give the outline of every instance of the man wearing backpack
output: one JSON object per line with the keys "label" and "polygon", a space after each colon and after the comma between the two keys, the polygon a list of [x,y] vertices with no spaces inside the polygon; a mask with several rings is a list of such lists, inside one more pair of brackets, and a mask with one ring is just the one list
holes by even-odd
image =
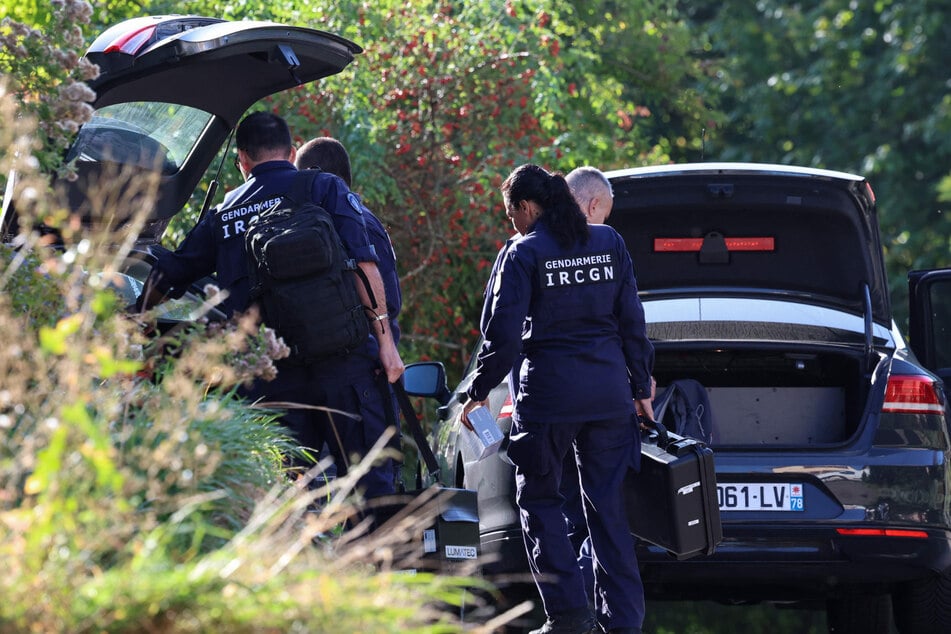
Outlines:
{"label": "man wearing backpack", "polygon": [[[363,346],[349,354],[338,354],[315,360],[291,358],[277,361],[278,377],[269,383],[259,381],[245,392],[250,399],[320,406],[331,411],[289,407],[281,420],[302,447],[319,450],[325,441],[332,447],[340,476],[347,471],[351,460],[364,455],[386,429],[384,401],[376,385],[376,376],[382,373],[390,383],[399,379],[404,369],[387,320],[384,286],[377,263],[378,259],[367,236],[362,204],[339,177],[326,173],[314,173],[310,200],[329,212],[344,249],[367,278],[369,289],[357,281],[357,289],[369,320],[372,340],[368,337]],[[255,216],[283,201],[301,175],[293,164],[295,153],[288,125],[281,117],[267,112],[254,112],[243,119],[236,131],[237,158],[235,163],[247,182],[228,193],[220,206],[200,220],[174,252],[160,253],[138,304],[144,310],[170,297],[180,297],[193,282],[215,272],[220,288],[229,295],[220,307],[228,315],[251,307],[248,258],[244,233]],[[362,477],[358,486],[368,499],[395,492],[391,469],[378,466]],[[301,467],[311,466],[310,461],[302,461]],[[301,312],[312,308],[301,305]]]}

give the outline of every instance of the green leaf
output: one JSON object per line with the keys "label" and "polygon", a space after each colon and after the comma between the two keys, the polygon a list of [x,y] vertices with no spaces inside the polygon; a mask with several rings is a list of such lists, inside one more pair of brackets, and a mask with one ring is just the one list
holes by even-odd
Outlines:
{"label": "green leaf", "polygon": [[81,314],[74,314],[59,320],[53,328],[45,326],[40,328],[39,337],[42,349],[54,355],[61,355],[65,354],[68,348],[68,339],[79,331],[83,318]]}

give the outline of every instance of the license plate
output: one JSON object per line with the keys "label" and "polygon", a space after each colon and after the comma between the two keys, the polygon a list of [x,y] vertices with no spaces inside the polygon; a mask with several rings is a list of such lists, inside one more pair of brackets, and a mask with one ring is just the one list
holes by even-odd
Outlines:
{"label": "license plate", "polygon": [[796,483],[717,483],[717,492],[720,511],[804,511],[804,504],[803,485]]}

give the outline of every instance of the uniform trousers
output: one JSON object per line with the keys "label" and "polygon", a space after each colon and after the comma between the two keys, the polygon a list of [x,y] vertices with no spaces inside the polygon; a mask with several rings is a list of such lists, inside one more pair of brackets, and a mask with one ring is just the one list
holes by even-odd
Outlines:
{"label": "uniform trousers", "polygon": [[[281,422],[291,433],[297,442],[317,456],[325,442],[334,458],[337,477],[346,474],[350,466],[367,454],[388,427],[393,424],[391,402],[387,402],[381,385],[378,361],[365,355],[352,354],[345,357],[304,365],[286,361],[278,361],[278,376],[274,381],[256,384],[251,396],[270,401],[279,401],[324,407],[328,410],[289,408],[282,415]],[[393,461],[388,459],[375,465],[360,480],[357,487],[367,499],[393,494],[396,490]],[[301,460],[298,465],[306,468],[313,465]]]}
{"label": "uniform trousers", "polygon": [[575,453],[594,566],[594,603],[599,622],[604,629],[642,627],[645,610],[643,588],[634,551],[635,541],[629,530],[621,489],[626,473],[637,462],[632,452],[639,451],[635,441],[636,429],[631,416],[625,418],[577,423],[540,423],[519,420],[513,424],[508,456],[516,466],[516,500],[519,507],[526,550],[534,578],[548,616],[585,608],[588,602],[576,549],[570,541],[563,511],[564,498],[561,493],[564,459],[570,450]]}

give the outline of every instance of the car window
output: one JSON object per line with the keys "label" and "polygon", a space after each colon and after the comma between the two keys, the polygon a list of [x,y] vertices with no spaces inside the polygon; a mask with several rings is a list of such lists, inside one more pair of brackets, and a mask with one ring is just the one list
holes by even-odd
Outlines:
{"label": "car window", "polygon": [[143,168],[160,170],[164,174],[173,174],[181,167],[211,119],[211,114],[191,107],[174,104],[155,102],[130,102],[107,106],[97,110],[90,121],[83,126],[67,158],[83,162],[96,162],[111,161]]}
{"label": "car window", "polygon": [[[643,302],[649,337],[656,340],[700,339],[813,341],[863,344],[865,340],[865,324],[862,316],[828,308],[790,300],[755,299],[725,296],[719,297],[656,299],[647,299]],[[893,345],[890,329],[876,323],[873,327],[873,337],[876,345]]]}
{"label": "car window", "polygon": [[[789,341],[864,344],[865,336],[860,332],[833,327],[734,320],[735,321],[686,321],[649,323],[647,327],[649,338],[654,341],[706,340],[739,341]],[[884,336],[876,336],[873,341],[878,345],[888,345],[892,342]]]}

